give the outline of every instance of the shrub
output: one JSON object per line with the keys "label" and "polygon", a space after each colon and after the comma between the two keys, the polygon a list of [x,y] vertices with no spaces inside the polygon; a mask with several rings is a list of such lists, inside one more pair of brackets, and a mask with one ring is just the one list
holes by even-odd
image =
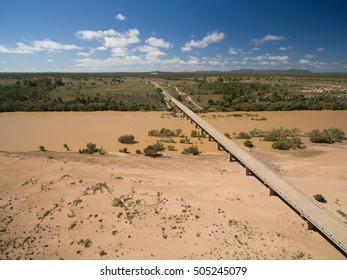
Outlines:
{"label": "shrub", "polygon": [[197,131],[196,130],[192,130],[191,132],[191,136],[192,138],[199,137],[199,135]]}
{"label": "shrub", "polygon": [[118,142],[124,144],[132,144],[136,143],[135,138],[133,135],[123,135],[118,138]]}
{"label": "shrub", "polygon": [[195,156],[200,154],[202,152],[200,152],[198,147],[195,145],[193,145],[189,147],[184,149],[182,153],[183,154],[191,154]]}
{"label": "shrub", "polygon": [[314,199],[317,200],[317,201],[322,203],[326,203],[327,201],[324,197],[324,196],[320,194],[316,194],[312,197],[316,198]]}
{"label": "shrub", "polygon": [[224,133],[224,134],[227,138],[231,139],[231,137],[230,133]]}
{"label": "shrub", "polygon": [[253,148],[254,146],[255,145],[251,142],[253,141],[247,140],[245,141],[244,142],[244,146],[249,148]]}
{"label": "shrub", "polygon": [[248,133],[241,131],[243,132],[241,132],[234,138],[239,139],[250,139],[251,138]]}
{"label": "shrub", "polygon": [[142,154],[141,150],[137,149],[136,152],[136,154]]}
{"label": "shrub", "polygon": [[124,205],[124,204],[121,199],[117,198],[114,198],[112,202],[112,206],[117,207],[123,207]]}
{"label": "shrub", "polygon": [[107,152],[101,147],[100,149],[96,147],[96,144],[92,143],[87,143],[85,149],[79,149],[79,153],[86,154],[90,154],[99,153],[103,155]]}
{"label": "shrub", "polygon": [[181,135],[182,131],[181,129],[171,130],[172,129],[162,128],[159,130],[151,130],[148,132],[148,136],[161,137],[179,137]]}
{"label": "shrub", "polygon": [[154,157],[158,155],[158,152],[166,150],[163,144],[159,142],[156,143],[151,145],[149,145],[145,148],[144,149],[144,153],[146,156],[150,156]]}
{"label": "shrub", "polygon": [[66,150],[66,151],[70,151],[70,147],[66,144],[63,144],[63,145]]}
{"label": "shrub", "polygon": [[125,147],[121,149],[119,149],[120,154],[121,153],[129,153],[127,148]]}
{"label": "shrub", "polygon": [[333,140],[339,142],[345,139],[345,132],[341,129],[332,127],[328,129],[328,131]]}
{"label": "shrub", "polygon": [[172,151],[176,151],[176,149],[174,145],[168,145],[168,150]]}
{"label": "shrub", "polygon": [[40,145],[39,148],[40,151],[47,151],[45,147],[46,146]]}
{"label": "shrub", "polygon": [[275,149],[284,150],[288,150],[292,148],[300,148],[303,143],[299,137],[294,137],[292,138],[287,138],[278,140],[273,142],[272,144],[272,148]]}
{"label": "shrub", "polygon": [[180,141],[181,144],[190,144],[190,139],[187,137],[183,137],[185,138],[181,138]]}
{"label": "shrub", "polygon": [[330,144],[335,142],[334,141],[330,134],[329,135],[329,131],[325,129],[322,131],[317,130],[319,129],[315,129],[308,133],[309,138],[312,143],[326,143]]}
{"label": "shrub", "polygon": [[290,131],[287,129],[280,127],[282,128],[274,129],[273,129],[269,131],[265,132],[264,141],[273,141],[282,140],[286,138],[290,135]]}

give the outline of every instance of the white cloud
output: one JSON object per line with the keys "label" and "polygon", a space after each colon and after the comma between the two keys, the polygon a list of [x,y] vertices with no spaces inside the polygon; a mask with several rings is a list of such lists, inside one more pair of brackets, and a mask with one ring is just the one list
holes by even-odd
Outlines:
{"label": "white cloud", "polygon": [[187,51],[191,51],[193,47],[194,48],[204,48],[208,47],[208,45],[212,43],[216,43],[222,40],[225,36],[225,34],[221,32],[211,32],[213,33],[208,33],[203,39],[199,41],[191,40],[184,45],[181,49],[181,50],[185,52]]}
{"label": "white cloud", "polygon": [[325,50],[326,49],[321,47],[316,49],[317,52],[321,52]]}
{"label": "white cloud", "polygon": [[148,44],[154,47],[168,48],[172,48],[173,47],[172,44],[171,44],[167,42],[163,39],[159,38],[151,37],[145,41]]}
{"label": "white cloud", "polygon": [[120,21],[124,21],[126,18],[125,16],[121,14],[117,14],[115,18],[116,19]]}
{"label": "white cloud", "polygon": [[79,39],[88,40],[100,39],[107,36],[112,37],[120,36],[118,35],[122,33],[120,33],[112,29],[108,29],[110,30],[99,31],[85,30],[81,30],[76,32],[76,35]]}
{"label": "white cloud", "polygon": [[288,51],[292,49],[292,46],[288,46],[286,47],[280,47],[279,50],[282,51]]}
{"label": "white cloud", "polygon": [[304,57],[307,59],[311,59],[315,57],[317,55],[311,54],[306,54]]}
{"label": "white cloud", "polygon": [[284,36],[270,35],[269,34],[260,39],[255,38],[251,40],[251,43],[256,45],[260,45],[268,42],[272,42],[276,41],[287,40],[287,37]]}
{"label": "white cloud", "polygon": [[79,52],[77,55],[79,56],[88,57],[92,54],[85,52]]}
{"label": "white cloud", "polygon": [[32,54],[38,52],[58,52],[66,50],[81,49],[81,48],[75,45],[71,44],[63,44],[56,42],[53,41],[49,39],[46,39],[42,40],[36,40],[34,41],[29,45],[22,43],[23,42],[16,43],[16,47],[7,47],[3,45],[0,45],[0,53],[7,53],[28,54]]}
{"label": "white cloud", "polygon": [[123,57],[127,56],[129,53],[128,49],[129,45],[139,43],[140,39],[139,37],[140,33],[138,29],[134,28],[123,32],[119,32],[112,29],[95,31],[89,30],[81,30],[76,33],[77,37],[81,39],[90,41],[91,40],[96,40],[103,43],[103,46],[98,46],[95,50],[103,51],[109,49],[111,50],[112,56]]}
{"label": "white cloud", "polygon": [[255,51],[259,51],[261,49],[258,47],[253,47],[252,50]]}
{"label": "white cloud", "polygon": [[299,62],[299,64],[306,65],[306,64],[310,64],[312,62],[310,60],[304,59],[300,59]]}
{"label": "white cloud", "polygon": [[228,53],[232,55],[236,55],[242,52],[242,49],[239,49],[231,47],[228,52]]}
{"label": "white cloud", "polygon": [[167,54],[163,52],[157,47],[150,46],[148,45],[143,45],[145,46],[140,46],[136,49],[139,50],[141,52],[146,54],[146,59],[151,60],[156,60],[160,56],[166,55]]}

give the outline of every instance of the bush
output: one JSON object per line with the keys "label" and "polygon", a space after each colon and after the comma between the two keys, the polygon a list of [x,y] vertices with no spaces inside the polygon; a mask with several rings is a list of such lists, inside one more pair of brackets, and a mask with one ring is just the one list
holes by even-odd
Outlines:
{"label": "bush", "polygon": [[120,136],[118,139],[118,142],[124,144],[132,144],[136,143],[135,138],[133,135],[123,135],[124,136]]}
{"label": "bush", "polygon": [[124,204],[121,199],[117,198],[114,198],[112,202],[112,206],[117,207],[123,207],[124,205]]}
{"label": "bush", "polygon": [[79,153],[86,154],[90,154],[99,153],[103,155],[107,152],[101,147],[100,149],[96,147],[96,144],[92,143],[87,143],[85,149],[79,149]]}
{"label": "bush", "polygon": [[245,141],[244,142],[244,146],[249,148],[253,148],[254,146],[255,145],[251,142],[253,141],[247,140]]}
{"label": "bush", "polygon": [[241,131],[243,132],[241,132],[234,138],[239,139],[250,139],[251,138],[248,133]]}
{"label": "bush", "polygon": [[47,151],[45,147],[46,146],[40,145],[39,148],[39,150],[43,152],[43,151]]}
{"label": "bush", "polygon": [[282,128],[274,129],[265,132],[264,141],[274,141],[286,139],[290,134],[290,131],[281,127]]}
{"label": "bush", "polygon": [[333,128],[329,128],[328,131],[330,135],[334,141],[341,142],[343,140],[345,140],[345,133],[342,129],[331,127]]}
{"label": "bush", "polygon": [[224,134],[227,138],[231,139],[231,137],[230,133],[224,133]]}
{"label": "bush", "polygon": [[182,153],[183,154],[191,154],[195,156],[200,154],[202,152],[200,152],[198,147],[195,145],[193,145],[189,147],[184,149]]}
{"label": "bush", "polygon": [[148,136],[161,137],[179,137],[181,135],[182,131],[181,129],[171,130],[172,129],[163,128],[159,130],[151,130],[148,132]]}
{"label": "bush", "polygon": [[316,129],[314,130],[313,130],[308,134],[309,138],[312,143],[326,143],[330,144],[335,142],[334,141],[330,134],[328,130],[324,129],[323,131],[318,131],[320,130]]}
{"label": "bush", "polygon": [[63,144],[63,145],[66,150],[66,151],[70,151],[70,147],[66,144]]}
{"label": "bush", "polygon": [[136,152],[136,154],[142,154],[141,150],[137,149]]}
{"label": "bush", "polygon": [[125,147],[121,149],[118,151],[121,153],[129,153],[127,148]]}
{"label": "bush", "polygon": [[303,143],[299,137],[294,137],[292,138],[287,138],[278,140],[273,142],[272,144],[272,148],[275,149],[284,150],[288,150],[292,148],[300,148]]}
{"label": "bush", "polygon": [[185,138],[181,138],[180,141],[181,144],[190,144],[190,139],[187,137],[183,137]]}
{"label": "bush", "polygon": [[320,194],[316,194],[312,197],[316,198],[314,199],[317,200],[317,201],[322,203],[326,203],[327,201],[324,197],[324,196]]}
{"label": "bush", "polygon": [[174,145],[168,145],[168,150],[172,151],[176,151],[176,149]]}
{"label": "bush", "polygon": [[197,131],[196,130],[192,130],[191,132],[191,136],[192,138],[199,137],[199,135]]}
{"label": "bush", "polygon": [[151,145],[149,145],[145,148],[144,149],[144,154],[147,156],[151,156],[153,157],[158,156],[158,152],[166,150],[163,144],[159,142],[156,143]]}

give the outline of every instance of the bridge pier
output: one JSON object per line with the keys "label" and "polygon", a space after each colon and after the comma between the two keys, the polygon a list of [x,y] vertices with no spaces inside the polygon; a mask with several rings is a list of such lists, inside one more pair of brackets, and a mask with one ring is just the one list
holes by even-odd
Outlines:
{"label": "bridge pier", "polygon": [[273,189],[269,187],[269,196],[276,196],[276,193]]}
{"label": "bridge pier", "polygon": [[309,221],[307,219],[306,224],[307,231],[308,230],[315,230],[315,226]]}
{"label": "bridge pier", "polygon": [[233,162],[236,161],[236,160],[230,152],[228,155],[228,160],[229,162]]}
{"label": "bridge pier", "polygon": [[222,149],[220,144],[218,142],[217,144],[217,150],[221,150]]}
{"label": "bridge pier", "polygon": [[211,136],[209,134],[208,136],[208,141],[212,141],[213,140]]}
{"label": "bridge pier", "polygon": [[252,176],[253,174],[249,168],[247,167],[245,167],[246,171],[246,176]]}
{"label": "bridge pier", "polygon": [[195,128],[198,129],[199,127],[197,123],[195,123]]}

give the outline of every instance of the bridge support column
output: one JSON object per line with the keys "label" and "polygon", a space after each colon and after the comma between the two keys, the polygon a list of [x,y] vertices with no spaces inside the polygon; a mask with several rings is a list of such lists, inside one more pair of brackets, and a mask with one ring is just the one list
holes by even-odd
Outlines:
{"label": "bridge support column", "polygon": [[253,175],[251,171],[248,167],[244,168],[246,169],[246,176],[252,176]]}
{"label": "bridge support column", "polygon": [[222,148],[220,144],[218,142],[217,144],[217,150],[222,150]]}
{"label": "bridge support column", "polygon": [[208,137],[208,141],[212,141],[212,138],[209,134]]}
{"label": "bridge support column", "polygon": [[228,155],[228,158],[229,162],[233,162],[236,161],[236,160],[230,152]]}
{"label": "bridge support column", "polygon": [[195,124],[195,128],[198,129],[199,128],[198,124]]}
{"label": "bridge support column", "polygon": [[269,187],[269,196],[276,196],[276,193],[273,189]]}
{"label": "bridge support column", "polygon": [[307,220],[306,223],[307,223],[306,228],[307,226],[307,230],[314,230],[315,228],[315,227],[311,222]]}

